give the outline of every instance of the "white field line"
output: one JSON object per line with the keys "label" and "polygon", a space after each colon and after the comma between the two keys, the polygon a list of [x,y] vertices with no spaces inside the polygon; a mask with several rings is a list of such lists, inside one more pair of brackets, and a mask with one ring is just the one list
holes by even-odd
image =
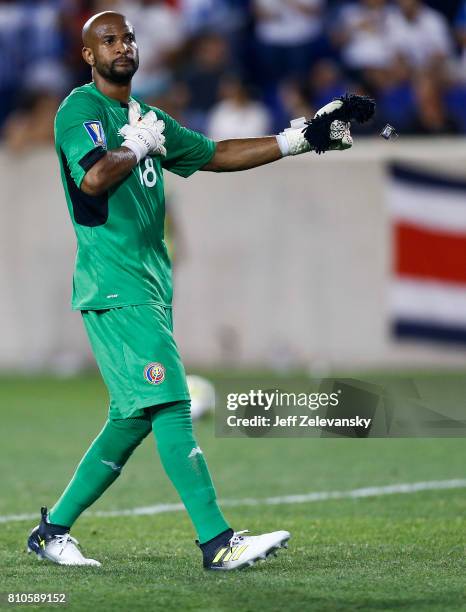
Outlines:
{"label": "white field line", "polygon": [[[274,497],[260,498],[225,499],[218,502],[221,507],[243,506],[256,506],[307,503],[340,499],[353,499],[398,494],[411,494],[421,491],[466,488],[466,479],[451,479],[453,480],[432,481],[396,484],[384,486],[377,486],[341,491],[327,491]],[[161,504],[124,510],[102,511],[89,511],[85,515],[96,517],[110,517],[152,515],[185,510],[183,504],[179,503]],[[37,519],[39,513],[29,514],[0,515],[0,523],[6,523]]]}

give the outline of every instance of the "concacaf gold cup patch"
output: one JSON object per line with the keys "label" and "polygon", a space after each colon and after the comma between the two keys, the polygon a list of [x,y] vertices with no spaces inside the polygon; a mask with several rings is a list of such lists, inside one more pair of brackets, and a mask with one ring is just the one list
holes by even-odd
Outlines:
{"label": "concacaf gold cup patch", "polygon": [[106,139],[103,127],[100,121],[94,120],[92,121],[86,121],[83,125],[95,146],[101,146],[106,148]]}

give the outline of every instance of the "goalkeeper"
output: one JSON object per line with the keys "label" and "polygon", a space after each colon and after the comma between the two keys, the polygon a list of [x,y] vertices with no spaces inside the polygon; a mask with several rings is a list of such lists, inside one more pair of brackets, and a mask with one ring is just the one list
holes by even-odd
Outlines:
{"label": "goalkeeper", "polygon": [[351,147],[350,120],[366,113],[369,102],[353,97],[330,102],[309,124],[299,120],[278,136],[215,142],[182,127],[162,110],[148,106],[131,98],[131,80],[138,67],[138,51],[133,28],[123,15],[106,11],[90,18],[83,28],[83,59],[91,66],[93,81],[72,91],[59,107],[55,124],[55,141],[67,204],[77,239],[72,304],[81,314],[89,340],[110,397],[108,419],[78,465],[72,479],[50,512],[43,506],[40,523],[28,537],[28,550],[53,562],[66,565],[101,565],[98,561],[85,557],[69,531],[82,512],[97,500],[116,479],[135,448],[153,431],[163,467],[183,502],[196,531],[205,569],[227,570],[245,567],[285,546],[291,534],[284,530],[255,536],[233,531],[217,504],[214,488],[203,453],[193,437],[189,398],[184,369],[173,337],[171,270],[163,233],[165,211],[163,169],[187,178],[198,170],[217,172],[245,170],[309,151],[343,150]]}

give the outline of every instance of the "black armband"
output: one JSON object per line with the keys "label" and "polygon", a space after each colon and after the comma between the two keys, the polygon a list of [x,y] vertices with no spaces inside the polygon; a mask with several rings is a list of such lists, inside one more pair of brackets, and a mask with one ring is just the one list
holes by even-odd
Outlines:
{"label": "black armband", "polygon": [[107,151],[104,147],[98,146],[89,152],[79,161],[79,165],[87,172],[99,160],[106,155]]}

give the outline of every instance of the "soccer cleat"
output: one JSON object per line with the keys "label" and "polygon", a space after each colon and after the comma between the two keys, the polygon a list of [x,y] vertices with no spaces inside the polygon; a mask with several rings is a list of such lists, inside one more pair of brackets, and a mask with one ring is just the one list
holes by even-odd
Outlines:
{"label": "soccer cleat", "polygon": [[78,547],[78,541],[74,538],[70,536],[69,531],[65,531],[66,528],[57,527],[60,533],[56,533],[57,529],[47,521],[47,508],[41,508],[41,523],[31,531],[27,543],[27,549],[28,553],[34,552],[40,560],[46,559],[58,564],[65,565],[82,565],[101,566],[100,562],[93,559],[89,559],[84,557]]}
{"label": "soccer cleat", "polygon": [[219,546],[214,553],[211,559],[204,559],[204,568],[214,570],[226,570],[241,569],[252,565],[259,560],[266,560],[268,556],[272,554],[275,556],[278,549],[288,547],[288,541],[290,538],[290,533],[286,531],[278,531],[257,536],[244,536],[249,530],[244,530],[235,533],[223,546]]}

